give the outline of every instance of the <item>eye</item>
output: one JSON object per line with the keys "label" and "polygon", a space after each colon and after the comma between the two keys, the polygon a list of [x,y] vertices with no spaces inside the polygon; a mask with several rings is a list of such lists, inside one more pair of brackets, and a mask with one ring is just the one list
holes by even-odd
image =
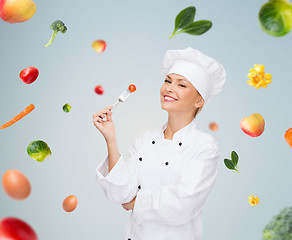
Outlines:
{"label": "eye", "polygon": [[178,85],[185,88],[187,86],[180,84]]}
{"label": "eye", "polygon": [[164,82],[172,83],[169,81],[169,80],[165,79]]}

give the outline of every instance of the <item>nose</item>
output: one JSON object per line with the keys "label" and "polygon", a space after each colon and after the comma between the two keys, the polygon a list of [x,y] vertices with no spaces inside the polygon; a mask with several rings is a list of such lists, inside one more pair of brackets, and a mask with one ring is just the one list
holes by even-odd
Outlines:
{"label": "nose", "polygon": [[173,92],[173,85],[172,84],[168,84],[165,90],[167,91],[165,92]]}

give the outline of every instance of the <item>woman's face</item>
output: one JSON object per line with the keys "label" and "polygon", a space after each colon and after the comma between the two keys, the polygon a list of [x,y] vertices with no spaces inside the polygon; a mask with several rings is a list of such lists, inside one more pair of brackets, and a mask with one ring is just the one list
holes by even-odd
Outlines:
{"label": "woman's face", "polygon": [[197,108],[202,107],[204,101],[196,89],[187,79],[182,76],[177,74],[172,73],[167,75],[163,84],[160,90],[160,96],[161,104],[161,108],[169,112],[195,112]]}

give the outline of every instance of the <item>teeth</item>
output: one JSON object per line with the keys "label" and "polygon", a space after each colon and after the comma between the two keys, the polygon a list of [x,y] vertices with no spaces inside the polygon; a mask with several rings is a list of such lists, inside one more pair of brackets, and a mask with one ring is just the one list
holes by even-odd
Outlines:
{"label": "teeth", "polygon": [[176,99],[165,96],[164,98],[167,100],[174,100]]}

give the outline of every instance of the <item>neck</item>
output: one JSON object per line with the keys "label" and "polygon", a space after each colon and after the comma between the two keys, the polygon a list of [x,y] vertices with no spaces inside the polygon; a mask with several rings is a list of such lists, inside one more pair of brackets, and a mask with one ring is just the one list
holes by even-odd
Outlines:
{"label": "neck", "polygon": [[194,115],[181,112],[177,112],[179,113],[169,113],[168,118],[167,126],[164,132],[164,135],[165,139],[170,139],[172,140],[174,133],[191,123],[194,118]]}

